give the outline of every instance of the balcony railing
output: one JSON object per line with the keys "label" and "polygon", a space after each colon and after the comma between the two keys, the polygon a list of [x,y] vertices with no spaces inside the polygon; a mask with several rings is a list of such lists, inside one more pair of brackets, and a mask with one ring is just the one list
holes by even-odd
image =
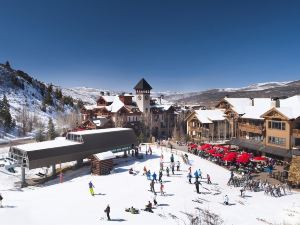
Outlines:
{"label": "balcony railing", "polygon": [[239,123],[239,126],[240,130],[248,132],[262,134],[263,128],[262,126],[258,126],[251,124]]}

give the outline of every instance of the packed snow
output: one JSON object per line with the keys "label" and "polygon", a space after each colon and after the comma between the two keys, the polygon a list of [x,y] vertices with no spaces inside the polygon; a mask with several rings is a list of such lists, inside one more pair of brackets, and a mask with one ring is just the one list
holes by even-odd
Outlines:
{"label": "packed snow", "polygon": [[[159,191],[159,183],[155,183],[158,206],[153,209],[154,213],[146,212],[142,210],[149,201],[153,201],[153,193],[149,191],[151,182],[143,174],[144,165],[158,176],[161,154],[163,154],[165,169],[170,163],[170,148],[152,146],[153,155],[144,155],[144,159],[138,160],[132,157],[128,157],[116,165],[112,174],[104,176],[94,176],[90,174],[90,168],[86,166],[80,169],[70,171],[63,174],[63,182],[59,184],[59,177],[40,186],[33,186],[21,189],[14,186],[14,182],[20,180],[19,176],[10,174],[0,169],[0,191],[4,198],[3,202],[4,208],[0,208],[0,225],[31,225],[62,224],[66,225],[87,224],[108,224],[112,223],[125,224],[187,224],[187,218],[184,212],[193,213],[196,207],[207,209],[217,214],[224,220],[224,224],[232,224],[236,225],[247,224],[295,224],[300,221],[300,196],[298,192],[293,191],[282,197],[277,198],[266,195],[262,192],[254,192],[246,191],[246,197],[241,198],[239,189],[226,185],[231,173],[225,169],[197,156],[188,154],[190,165],[184,164],[181,156],[181,152],[173,149],[175,162],[180,161],[180,171],[175,171],[175,175],[166,176],[165,170],[162,178],[166,194],[162,197]],[[188,169],[191,165],[193,174],[196,169],[201,169],[203,175],[210,174],[212,184],[207,184],[205,179],[201,179],[200,194],[195,193],[195,184],[189,184],[187,178]],[[104,211],[108,203],[111,208],[110,216],[113,221],[107,221]],[[132,214],[124,210],[132,206],[141,210],[139,214]],[[88,187],[91,180],[95,187],[95,196],[90,195]],[[229,198],[229,206],[223,205],[223,199],[226,194]],[[131,167],[138,174],[132,175],[128,171]],[[142,148],[143,155],[146,149],[145,144]]]}

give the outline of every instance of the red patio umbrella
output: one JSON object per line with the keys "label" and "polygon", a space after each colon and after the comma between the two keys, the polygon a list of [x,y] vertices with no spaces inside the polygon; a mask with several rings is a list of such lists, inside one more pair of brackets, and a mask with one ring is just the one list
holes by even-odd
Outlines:
{"label": "red patio umbrella", "polygon": [[236,159],[237,155],[237,153],[235,152],[229,152],[231,153],[227,153],[223,158],[224,161],[232,162]]}
{"label": "red patio umbrella", "polygon": [[248,163],[250,160],[250,154],[246,153],[242,153],[239,157],[238,155],[237,162],[242,163]]}
{"label": "red patio umbrella", "polygon": [[212,155],[212,154],[216,153],[216,149],[209,149],[211,150],[205,151],[208,153]]}

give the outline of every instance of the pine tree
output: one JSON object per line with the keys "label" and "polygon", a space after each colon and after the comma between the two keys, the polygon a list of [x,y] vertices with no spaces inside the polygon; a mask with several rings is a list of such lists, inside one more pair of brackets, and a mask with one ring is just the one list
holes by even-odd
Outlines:
{"label": "pine tree", "polygon": [[44,133],[44,131],[41,127],[40,130],[39,128],[35,136],[36,141],[39,142],[45,141],[45,137],[43,133]]}
{"label": "pine tree", "polygon": [[7,131],[11,129],[13,125],[12,117],[10,113],[10,106],[7,98],[5,94],[0,104],[0,120],[1,120],[5,130]]}
{"label": "pine tree", "polygon": [[77,104],[77,108],[80,109],[82,109],[84,105],[83,101],[82,100],[78,100]]}
{"label": "pine tree", "polygon": [[54,125],[52,119],[50,118],[48,122],[48,129],[47,136],[48,140],[52,140],[55,139],[56,135],[56,133]]}

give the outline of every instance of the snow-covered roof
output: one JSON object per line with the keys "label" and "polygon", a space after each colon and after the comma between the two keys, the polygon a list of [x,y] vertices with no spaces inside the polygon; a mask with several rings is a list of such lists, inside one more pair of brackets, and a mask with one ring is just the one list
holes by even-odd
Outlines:
{"label": "snow-covered roof", "polygon": [[279,112],[283,114],[290,119],[295,119],[299,117],[300,117],[300,95],[296,95],[285,99],[281,99],[280,102],[280,107],[276,108]]}
{"label": "snow-covered roof", "polygon": [[95,134],[100,133],[104,133],[118,131],[127,130],[131,130],[131,128],[108,128],[106,129],[101,129],[93,130],[89,130],[79,131],[69,132],[69,134],[82,135]]}
{"label": "snow-covered roof", "polygon": [[105,108],[107,106],[103,106],[91,105],[86,105],[83,107],[87,110],[89,110],[98,109]]}
{"label": "snow-covered roof", "polygon": [[114,113],[119,111],[124,105],[124,104],[119,98],[119,96],[115,96],[115,97],[112,104],[109,106],[110,111]]}
{"label": "snow-covered roof", "polygon": [[106,151],[108,152],[97,153],[99,154],[94,154],[95,158],[96,156],[98,160],[104,160],[111,159],[115,158],[115,155],[110,151]]}
{"label": "snow-covered roof", "polygon": [[225,120],[224,114],[225,110],[223,109],[216,109],[212,110],[195,110],[195,114],[198,120],[202,123],[213,123],[213,121],[220,121]]}
{"label": "snow-covered roof", "polygon": [[26,151],[35,151],[43,149],[48,149],[60,147],[75,145],[78,145],[82,143],[68,140],[64,138],[60,138],[55,140],[40,142],[34,143],[30,143],[16,146],[18,149]]}
{"label": "snow-covered roof", "polygon": [[105,96],[100,96],[107,102],[113,102],[115,97],[114,95],[103,95]]}
{"label": "snow-covered roof", "polygon": [[246,106],[244,109],[244,115],[242,115],[242,118],[253,119],[258,119],[263,120],[263,118],[261,118],[261,115],[272,108],[272,100],[269,98],[255,98],[254,101],[254,106]]}

